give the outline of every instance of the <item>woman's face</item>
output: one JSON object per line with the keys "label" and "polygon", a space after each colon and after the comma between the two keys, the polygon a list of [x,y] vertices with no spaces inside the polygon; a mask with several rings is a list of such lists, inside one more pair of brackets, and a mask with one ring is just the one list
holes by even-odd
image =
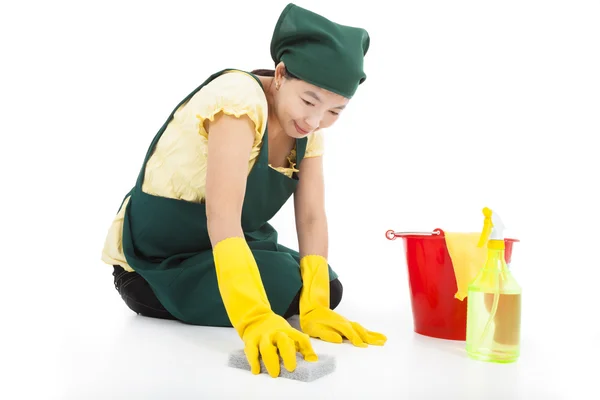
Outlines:
{"label": "woman's face", "polygon": [[338,118],[343,109],[348,103],[349,99],[298,79],[288,79],[284,77],[278,67],[274,81],[279,83],[276,99],[276,115],[285,133],[289,136],[295,138],[303,138],[318,129],[330,127]]}

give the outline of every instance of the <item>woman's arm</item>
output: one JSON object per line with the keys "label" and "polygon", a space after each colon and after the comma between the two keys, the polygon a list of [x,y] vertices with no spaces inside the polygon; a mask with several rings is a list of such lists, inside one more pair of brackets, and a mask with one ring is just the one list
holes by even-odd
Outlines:
{"label": "woman's arm", "polygon": [[270,375],[274,377],[280,374],[280,357],[289,371],[295,370],[296,356],[298,349],[310,362],[318,359],[312,347],[308,336],[291,327],[285,319],[272,311],[254,256],[245,239],[241,225],[241,216],[245,193],[248,170],[248,162],[253,141],[254,127],[250,119],[246,117],[237,118],[224,115],[217,118],[209,128],[209,136],[206,195],[208,226],[213,252],[218,288],[230,321],[244,342],[244,350],[252,372],[256,374],[260,373],[260,360],[261,356]]}
{"label": "woman's arm", "polygon": [[322,156],[319,156],[302,159],[299,175],[299,183],[294,196],[295,217],[299,246],[300,257],[308,255],[318,255],[328,259],[328,229],[325,206],[323,167]]}
{"label": "woman's arm", "polygon": [[238,118],[220,113],[208,127],[208,152],[206,186],[206,210],[209,236],[213,247],[224,239],[232,237],[244,237],[241,225],[241,216],[248,173],[248,165],[255,132],[253,123],[247,115]]}
{"label": "woman's arm", "polygon": [[303,283],[299,301],[299,318],[302,331],[310,336],[334,343],[342,343],[345,337],[356,346],[365,348],[368,344],[375,345],[383,345],[387,339],[385,335],[367,330],[359,324],[343,317],[330,309],[330,279],[327,259],[328,245],[327,222],[324,209],[324,184],[322,162],[322,156],[306,158],[300,163],[300,180],[295,197],[296,220],[301,257],[300,262],[300,271]]}

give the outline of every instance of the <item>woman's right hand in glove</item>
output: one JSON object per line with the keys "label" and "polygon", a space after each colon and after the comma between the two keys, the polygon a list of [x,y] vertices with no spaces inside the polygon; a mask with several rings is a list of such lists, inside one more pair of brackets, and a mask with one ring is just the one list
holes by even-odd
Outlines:
{"label": "woman's right hand in glove", "polygon": [[306,361],[313,362],[319,360],[312,347],[309,336],[295,329],[282,317],[272,312],[270,312],[257,317],[249,324],[244,331],[243,337],[245,353],[253,374],[260,374],[260,359],[262,358],[267,371],[272,378],[280,375],[280,360],[282,360],[285,368],[290,372],[296,370],[296,352],[300,352]]}
{"label": "woman's right hand in glove", "polygon": [[219,288],[229,319],[243,341],[245,353],[254,375],[260,373],[260,358],[262,358],[268,372],[273,378],[280,375],[280,357],[286,369],[291,372],[296,369],[296,354],[299,350],[306,361],[317,361],[317,356],[312,347],[309,336],[295,329],[282,317],[276,314],[272,310],[262,283],[256,262],[251,251],[243,237],[231,237],[216,244],[213,250]]}

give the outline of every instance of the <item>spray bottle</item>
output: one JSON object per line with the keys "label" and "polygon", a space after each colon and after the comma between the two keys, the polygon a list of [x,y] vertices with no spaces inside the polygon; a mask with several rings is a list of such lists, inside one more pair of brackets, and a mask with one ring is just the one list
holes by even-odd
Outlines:
{"label": "spray bottle", "polygon": [[487,207],[483,209],[484,218],[484,226],[478,245],[480,247],[487,243],[487,259],[484,265],[468,288],[466,349],[469,357],[478,360],[501,363],[507,363],[516,361],[520,354],[521,294],[521,289],[508,268],[505,259],[505,243],[503,235],[504,226],[498,215]]}

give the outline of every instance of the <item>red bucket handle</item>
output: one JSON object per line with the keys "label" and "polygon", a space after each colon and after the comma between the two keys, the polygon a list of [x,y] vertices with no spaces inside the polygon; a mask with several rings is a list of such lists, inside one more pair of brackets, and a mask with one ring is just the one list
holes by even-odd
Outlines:
{"label": "red bucket handle", "polygon": [[385,235],[388,240],[394,240],[399,237],[412,236],[435,236],[439,235],[443,237],[444,233],[442,229],[437,228],[430,232],[395,232],[394,230],[390,230],[386,231]]}

